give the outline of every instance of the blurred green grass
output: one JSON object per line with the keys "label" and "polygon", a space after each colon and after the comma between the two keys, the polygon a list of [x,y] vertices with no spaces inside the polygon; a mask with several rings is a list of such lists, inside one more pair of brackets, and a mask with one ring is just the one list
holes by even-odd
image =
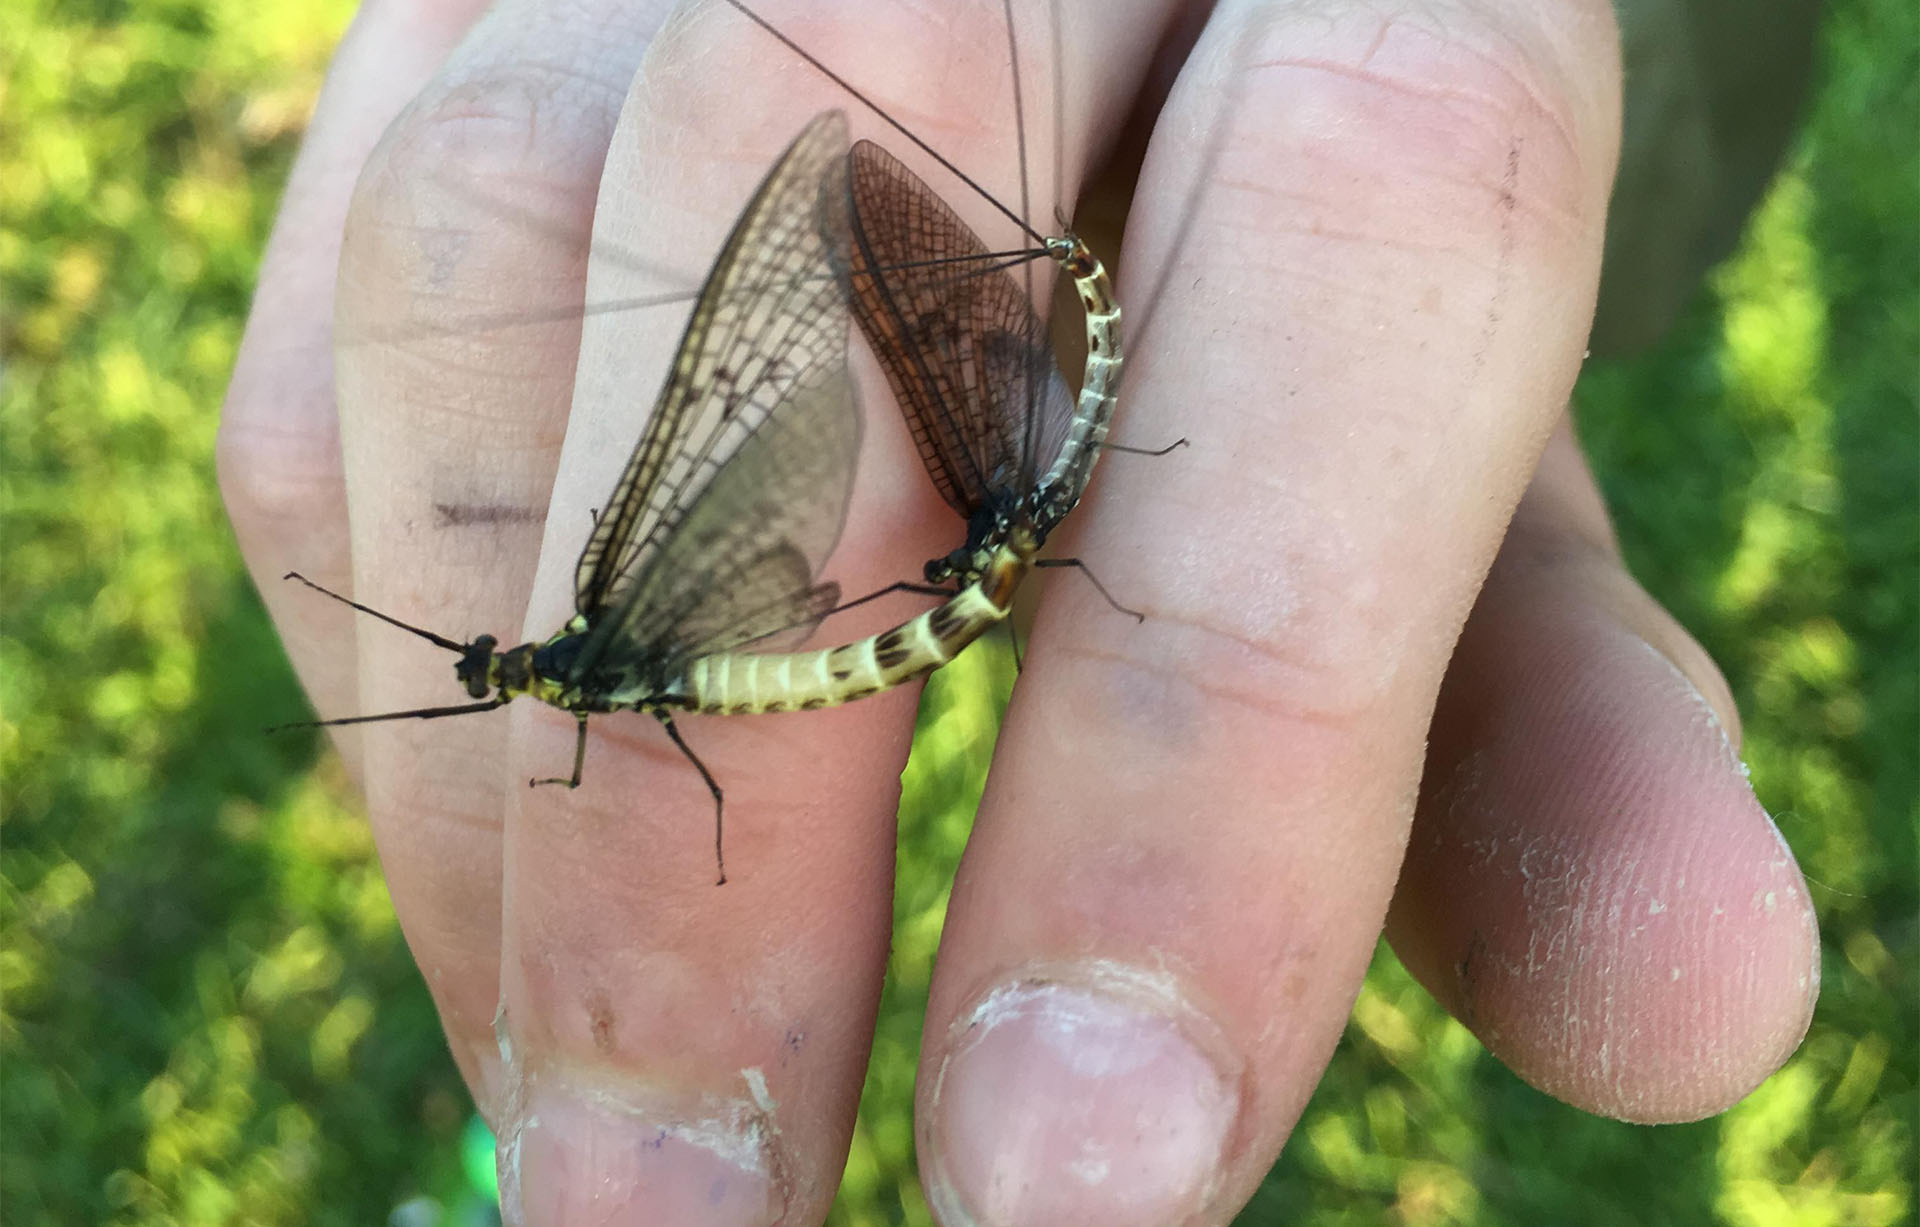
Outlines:
{"label": "blurred green grass", "polygon": [[[469,1106],[396,928],[367,833],[317,744],[261,739],[259,727],[304,707],[236,557],[213,488],[211,450],[216,412],[278,192],[347,3],[152,0],[136,5],[23,0],[0,10],[0,482],[6,562],[0,585],[0,758],[5,790],[0,921],[0,1195],[7,1223],[372,1223],[409,1199],[432,1198],[469,1222],[477,1204],[462,1161]],[[1723,663],[1741,704],[1755,784],[1812,879],[1823,925],[1823,997],[1808,1041],[1782,1072],[1729,1114],[1693,1125],[1648,1130],[1593,1119],[1545,1099],[1497,1066],[1382,953],[1344,1041],[1280,1164],[1242,1222],[1355,1224],[1706,1223],[1759,1227],[1910,1222],[1915,1158],[1916,882],[1920,549],[1920,159],[1920,25],[1902,0],[1838,4],[1824,29],[1824,71],[1807,128],[1740,247],[1657,353],[1593,367],[1577,392],[1578,414],[1635,570]],[[910,1108],[918,1026],[952,869],[982,783],[1009,664],[1000,649],[974,653],[930,685],[903,796],[896,936],[863,1109],[834,1221],[846,1226],[928,1221],[913,1175]]]}

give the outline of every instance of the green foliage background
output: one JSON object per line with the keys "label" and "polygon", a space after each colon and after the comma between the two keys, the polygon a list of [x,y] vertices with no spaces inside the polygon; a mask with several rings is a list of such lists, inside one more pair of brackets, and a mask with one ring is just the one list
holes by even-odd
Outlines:
{"label": "green foliage background", "polygon": [[[148,0],[140,5],[16,0],[0,11],[0,476],[5,558],[0,594],[0,757],[5,787],[0,1003],[0,1198],[8,1224],[367,1224],[431,1196],[450,1222],[482,1221],[468,1104],[398,933],[365,827],[317,744],[261,739],[261,724],[299,715],[304,705],[237,559],[216,498],[211,459],[215,417],[278,192],[331,48],[349,12],[345,0]],[[1741,703],[1755,783],[1814,883],[1824,936],[1823,995],[1808,1041],[1782,1072],[1727,1115],[1693,1125],[1647,1130],[1589,1118],[1531,1091],[1496,1064],[1383,954],[1358,1002],[1346,1040],[1276,1172],[1242,1221],[1360,1224],[1721,1223],[1743,1227],[1900,1224],[1913,1213],[1916,1016],[1920,577],[1920,157],[1920,25],[1906,0],[1835,4],[1809,124],[1741,246],[1658,353],[1591,369],[1578,392],[1579,413],[1636,571],[1723,663]],[[909,1109],[920,1013],[952,869],[983,779],[1007,662],[978,651],[930,687],[903,798],[896,941],[868,1086],[836,1223],[927,1223],[913,1174]]]}

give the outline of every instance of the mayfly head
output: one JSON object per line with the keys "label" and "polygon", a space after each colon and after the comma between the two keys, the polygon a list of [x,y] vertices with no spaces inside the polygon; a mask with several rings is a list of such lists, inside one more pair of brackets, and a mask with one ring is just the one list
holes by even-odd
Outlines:
{"label": "mayfly head", "polygon": [[463,656],[455,666],[457,678],[472,698],[482,700],[499,681],[496,651],[497,639],[489,634],[483,634],[462,647]]}
{"label": "mayfly head", "polygon": [[430,719],[492,710],[506,703],[513,695],[504,691],[497,697],[488,697],[490,689],[499,682],[494,636],[483,635],[470,643],[462,643],[410,624],[332,591],[295,572],[289,572],[284,578],[298,581],[325,596],[460,655],[455,673],[476,703],[450,707],[433,707],[278,725],[271,730],[352,725],[411,718]]}
{"label": "mayfly head", "polygon": [[995,548],[1015,531],[1016,523],[1024,518],[1016,500],[997,490],[994,495],[975,510],[969,519],[966,542],[943,556],[926,562],[923,573],[927,583],[935,585],[958,579],[964,585],[977,579],[987,566]]}

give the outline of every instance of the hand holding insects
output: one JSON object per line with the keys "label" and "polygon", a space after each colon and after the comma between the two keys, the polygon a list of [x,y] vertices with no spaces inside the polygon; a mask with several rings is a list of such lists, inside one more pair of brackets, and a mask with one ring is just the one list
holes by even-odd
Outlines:
{"label": "hand holding insects", "polygon": [[[1117,442],[1194,442],[1167,459],[1110,456],[1059,542],[1148,622],[1118,617],[1074,575],[1051,580],[950,913],[923,1043],[918,1126],[925,1188],[949,1221],[1225,1222],[1271,1162],[1331,1048],[1383,921],[1402,960],[1523,1077],[1573,1104],[1628,1120],[1687,1119],[1729,1104],[1786,1056],[1811,1007],[1812,937],[1805,887],[1737,771],[1737,719],[1713,665],[1625,574],[1562,410],[1588,325],[1613,145],[1617,72],[1604,8],[1510,4],[1456,12],[1222,7],[1179,58],[1155,60],[1179,5],[1062,6],[1063,125],[1032,121],[1045,205],[1142,121],[1155,133],[1133,194],[1120,290],[1133,336]],[[544,636],[565,620],[571,567],[666,366],[676,318],[578,313],[602,158],[622,188],[601,202],[597,244],[695,283],[731,217],[803,115],[850,101],[731,9],[709,5],[663,28],[667,6],[498,4],[490,13],[369,7],[341,53],[275,235],[222,430],[222,474],[244,550],[322,715],[457,700],[445,656],[276,582],[290,567],[453,638]],[[713,889],[705,789],[644,716],[598,722],[582,790],[527,790],[570,760],[572,721],[532,709],[338,739],[365,791],[398,909],[475,1096],[506,1140],[507,1189],[533,1223],[622,1218],[621,1197],[673,1222],[819,1221],[840,1173],[886,952],[892,811],[912,702],[900,692],[833,712],[687,722],[687,735],[727,789],[731,886]],[[1011,201],[1017,164],[999,8],[841,15],[783,4],[764,14]],[[872,394],[853,507],[830,573],[851,593],[914,576],[954,530],[898,423]],[[594,259],[588,303],[646,296],[629,260]],[[1029,78],[1051,79],[1045,7],[1018,9]],[[916,164],[987,235],[991,214]],[[1135,103],[1170,77],[1165,107],[1141,121]]]}

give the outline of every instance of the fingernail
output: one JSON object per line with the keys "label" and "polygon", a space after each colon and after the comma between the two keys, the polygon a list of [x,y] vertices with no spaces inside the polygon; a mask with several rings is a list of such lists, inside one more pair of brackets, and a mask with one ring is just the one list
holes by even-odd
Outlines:
{"label": "fingernail", "polygon": [[596,1227],[617,1224],[684,1224],[688,1227],[759,1227],[776,1222],[783,1210],[770,1173],[763,1133],[746,1105],[729,1120],[659,1120],[613,1101],[550,1086],[533,1092],[514,1146],[501,1157],[516,1170],[502,1175],[503,1202],[511,1191],[517,1192],[522,1221],[530,1227]]}
{"label": "fingernail", "polygon": [[1152,978],[1103,967],[1065,977],[1027,978],[993,991],[954,1027],[933,1094],[925,1143],[927,1192],[945,1227],[998,1227],[1091,1222],[1123,1226],[1177,1223],[1202,1206],[1210,1194],[1239,1105],[1237,1085],[1198,1041],[1212,1030]]}

